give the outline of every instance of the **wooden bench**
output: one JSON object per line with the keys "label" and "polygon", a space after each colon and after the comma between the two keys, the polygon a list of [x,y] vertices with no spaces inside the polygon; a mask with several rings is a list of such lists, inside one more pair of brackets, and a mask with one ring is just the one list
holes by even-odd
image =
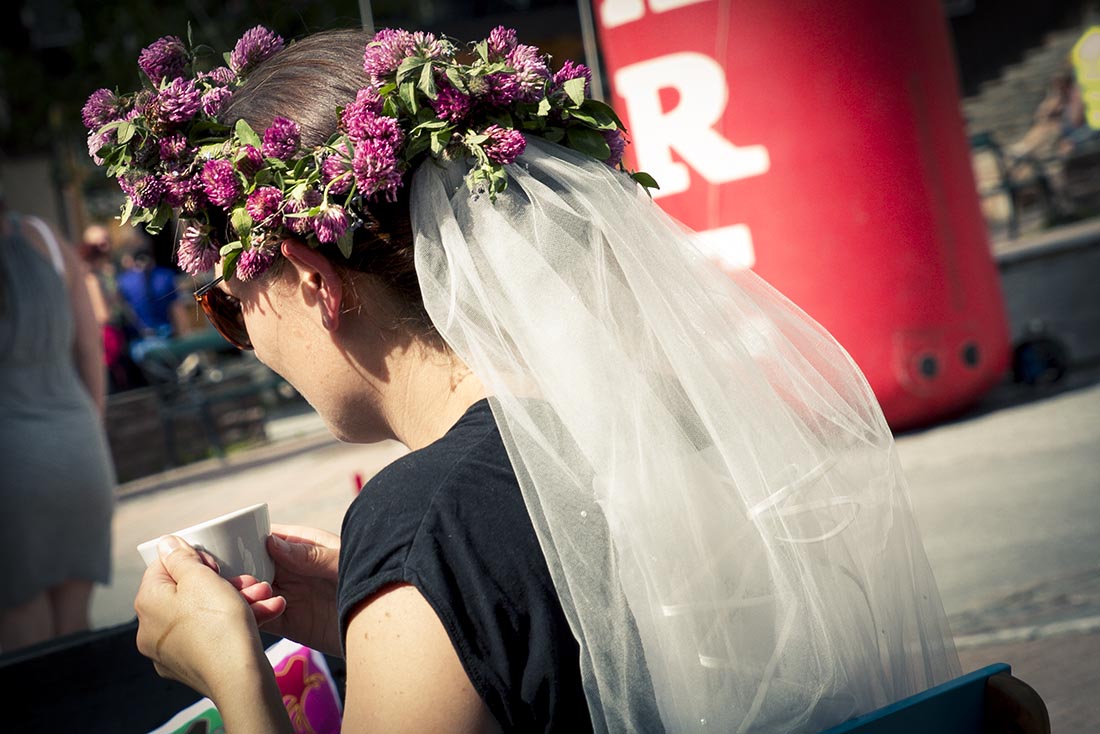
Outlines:
{"label": "wooden bench", "polygon": [[140,362],[140,366],[156,396],[166,451],[167,467],[184,463],[190,458],[179,447],[176,430],[177,421],[187,417],[195,418],[205,440],[204,449],[220,456],[225,456],[227,441],[215,411],[218,405],[235,405],[242,409],[256,409],[248,422],[251,428],[241,435],[231,436],[230,440],[262,439],[265,414],[262,398],[263,394],[290,388],[284,380],[250,354],[243,354],[233,348],[213,329],[205,329],[199,332],[168,341],[147,351]]}
{"label": "wooden bench", "polygon": [[978,181],[979,188],[978,193],[982,200],[996,195],[1005,197],[1008,207],[1007,235],[1014,240],[1020,234],[1020,213],[1027,194],[1036,195],[1042,207],[1044,217],[1049,221],[1058,214],[1053,185],[1045,162],[1031,156],[1024,156],[1013,160],[990,132],[982,131],[970,135],[970,146],[972,155],[989,155],[994,163],[994,176],[991,182]]}

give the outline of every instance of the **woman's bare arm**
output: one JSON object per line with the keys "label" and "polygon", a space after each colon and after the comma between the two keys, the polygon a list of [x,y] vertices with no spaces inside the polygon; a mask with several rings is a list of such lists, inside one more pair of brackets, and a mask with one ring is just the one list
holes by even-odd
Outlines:
{"label": "woman's bare arm", "polygon": [[419,732],[441,732],[490,734],[502,730],[472,685],[438,616],[418,590],[410,585],[394,585],[363,602],[352,614],[346,638],[347,688],[343,733],[385,732],[395,734]]}
{"label": "woman's bare arm", "polygon": [[108,308],[105,295],[95,274],[85,267],[84,281],[96,322],[101,326],[107,323],[110,317],[110,312]]}
{"label": "woman's bare arm", "polygon": [[73,359],[79,374],[101,416],[105,413],[106,391],[106,373],[104,362],[101,324],[96,315],[88,289],[88,274],[86,265],[73,255],[71,249],[63,246],[65,254],[70,300],[74,323]]}

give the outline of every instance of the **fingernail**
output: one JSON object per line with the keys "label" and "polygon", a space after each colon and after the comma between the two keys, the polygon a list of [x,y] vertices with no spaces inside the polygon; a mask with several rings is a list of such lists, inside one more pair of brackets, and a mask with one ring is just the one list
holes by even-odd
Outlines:
{"label": "fingernail", "polygon": [[161,538],[158,542],[157,546],[158,552],[162,557],[169,554],[175,550],[183,546],[182,542],[174,536],[169,535]]}
{"label": "fingernail", "polygon": [[277,550],[281,552],[286,553],[290,551],[290,547],[288,543],[282,538],[276,535],[272,535],[272,540],[274,545]]}
{"label": "fingernail", "polygon": [[208,553],[202,552],[200,555],[204,563],[214,571],[220,574],[220,566],[215,558]]}

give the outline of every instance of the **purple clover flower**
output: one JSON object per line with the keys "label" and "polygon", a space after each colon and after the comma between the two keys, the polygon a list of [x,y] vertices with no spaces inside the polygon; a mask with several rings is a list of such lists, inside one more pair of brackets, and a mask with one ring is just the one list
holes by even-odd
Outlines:
{"label": "purple clover flower", "polygon": [[364,71],[376,85],[382,84],[385,78],[394,73],[405,58],[412,56],[423,56],[433,59],[438,59],[450,55],[451,45],[436,38],[434,34],[417,31],[417,32],[386,28],[377,32],[364,51]]}
{"label": "purple clover flower", "polygon": [[280,116],[276,116],[269,127],[264,131],[262,151],[265,156],[273,157],[288,161],[297,152],[300,142],[300,132],[297,124],[291,120]]}
{"label": "purple clover flower", "polygon": [[151,81],[158,86],[166,79],[176,79],[183,76],[187,61],[187,52],[182,40],[175,36],[166,36],[157,40],[141,51],[139,56],[138,65]]}
{"label": "purple clover flower", "polygon": [[132,198],[134,193],[134,188],[132,184],[125,175],[118,177],[116,180],[121,190],[126,194],[128,198]]}
{"label": "purple clover flower", "polygon": [[326,243],[336,242],[346,231],[349,225],[349,218],[343,207],[336,205],[327,206],[314,218],[313,223],[314,232],[319,242]]}
{"label": "purple clover flower", "polygon": [[341,117],[341,125],[353,139],[361,139],[363,128],[368,118],[381,114],[382,108],[382,102],[376,90],[369,88],[360,89],[355,100],[344,108]]}
{"label": "purple clover flower", "polygon": [[501,127],[497,125],[491,125],[482,132],[490,138],[482,144],[484,152],[492,161],[502,164],[510,164],[525,150],[526,141],[519,130]]}
{"label": "purple clover flower", "polygon": [[243,251],[236,261],[236,276],[242,281],[248,281],[257,278],[269,268],[275,259],[275,248],[259,245]]}
{"label": "purple clover flower", "polygon": [[258,25],[244,33],[237,43],[230,55],[229,66],[238,75],[243,75],[262,62],[268,59],[284,47],[284,40],[278,35],[263,26]]}
{"label": "purple clover flower", "polygon": [[232,84],[236,79],[236,75],[229,67],[223,66],[219,66],[208,72],[204,72],[199,75],[199,79],[208,81],[215,85],[228,86]]}
{"label": "purple clover flower", "polygon": [[273,186],[261,186],[248,196],[245,209],[254,221],[270,227],[277,227],[281,225],[281,218],[278,213],[283,200],[283,195],[281,190]]}
{"label": "purple clover flower", "polygon": [[537,101],[542,95],[545,87],[545,83],[550,75],[545,59],[540,53],[537,47],[522,44],[516,46],[507,56],[507,62],[516,72],[516,80],[520,87],[520,100],[526,102]]}
{"label": "purple clover flower", "polygon": [[201,95],[197,87],[192,80],[177,78],[159,92],[154,101],[157,118],[165,122],[177,124],[185,122],[193,118],[200,105]]}
{"label": "purple clover flower", "polygon": [[585,65],[576,63],[571,60],[566,60],[559,71],[553,75],[552,83],[555,88],[560,88],[567,80],[584,77],[585,81],[584,92],[585,97],[590,97],[591,77],[591,70]]}
{"label": "purple clover flower", "polygon": [[183,220],[184,228],[178,244],[176,256],[178,266],[189,275],[197,276],[214,268],[219,258],[219,249],[211,237],[211,228],[204,224],[189,220]]}
{"label": "purple clover flower", "polygon": [[211,203],[224,209],[228,209],[234,204],[241,194],[241,187],[231,162],[224,159],[213,159],[205,162],[201,176],[203,189]]}
{"label": "purple clover flower", "polygon": [[180,209],[186,213],[196,213],[208,206],[209,202],[205,194],[200,175],[186,176],[168,177],[164,179],[165,189],[165,201],[170,207]]}
{"label": "purple clover flower", "polygon": [[119,178],[120,186],[124,181],[129,187],[123,187],[135,207],[142,208],[154,208],[158,206],[165,192],[165,188],[161,181],[154,175],[146,175],[127,178]]}
{"label": "purple clover flower", "polygon": [[446,42],[439,40],[434,34],[420,31],[412,32],[412,39],[413,49],[415,54],[425,56],[431,59],[438,59],[447,55],[450,49],[450,44]]}
{"label": "purple clover flower", "polygon": [[160,139],[158,143],[159,155],[163,161],[176,161],[183,157],[189,152],[190,148],[186,136],[179,132],[174,132]]}
{"label": "purple clover flower", "polygon": [[517,43],[516,30],[498,26],[490,32],[487,41],[488,49],[493,54],[500,56],[506,56],[515,49]]}
{"label": "purple clover flower", "polygon": [[244,145],[238,152],[239,158],[237,164],[237,168],[247,176],[253,176],[263,167],[264,163],[263,155],[260,150],[253,146],[249,145]]}
{"label": "purple clover flower", "polygon": [[216,117],[225,107],[232,96],[232,92],[228,89],[223,87],[216,87],[203,94],[201,101],[201,107],[204,113],[212,117]]}
{"label": "purple clover flower", "polygon": [[601,131],[611,151],[609,156],[605,162],[609,167],[614,168],[618,166],[621,162],[626,145],[626,138],[621,129],[606,131]]}
{"label": "purple clover flower", "polygon": [[118,118],[119,112],[119,101],[113,92],[105,88],[97,90],[90,95],[82,109],[82,120],[85,127],[91,131],[96,131],[102,126]]}
{"label": "purple clover flower", "polygon": [[396,198],[397,190],[401,183],[401,177],[394,148],[382,140],[370,139],[359,144],[356,149],[352,167],[358,188],[366,196],[373,196],[380,193],[393,202]]}
{"label": "purple clover flower", "polygon": [[372,87],[363,87],[357,93],[355,103],[370,112],[377,115],[382,113],[383,105],[383,101],[377,90]]}
{"label": "purple clover flower", "polygon": [[101,133],[94,132],[89,135],[87,139],[87,144],[89,155],[96,165],[103,165],[104,161],[98,154],[103,147],[116,143],[117,138],[115,129],[111,129]]}
{"label": "purple clover flower", "polygon": [[511,73],[498,72],[487,76],[486,80],[488,84],[488,97],[491,105],[499,107],[505,107],[510,105],[520,98],[523,91],[515,74]]}
{"label": "purple clover flower", "polygon": [[300,198],[290,198],[285,201],[284,210],[284,226],[300,236],[307,236],[313,232],[312,218],[308,216],[285,216],[291,214],[296,214],[307,211],[320,204],[323,199],[322,194],[318,191],[311,189],[305,192]]}
{"label": "purple clover flower", "polygon": [[337,146],[338,153],[326,155],[321,165],[322,179],[330,192],[338,195],[348,193],[354,180],[347,148],[342,143]]}
{"label": "purple clover flower", "polygon": [[385,142],[395,149],[401,146],[404,139],[404,133],[397,119],[389,116],[380,115],[368,119],[363,127],[364,139],[373,139]]}
{"label": "purple clover flower", "polygon": [[460,92],[449,84],[440,84],[437,97],[431,104],[436,114],[441,119],[456,122],[462,120],[470,110],[471,100],[469,96]]}
{"label": "purple clover flower", "polygon": [[363,69],[375,84],[380,84],[385,77],[395,72],[403,59],[411,53],[412,49],[410,34],[405,30],[385,28],[377,32],[372,41],[365,47]]}

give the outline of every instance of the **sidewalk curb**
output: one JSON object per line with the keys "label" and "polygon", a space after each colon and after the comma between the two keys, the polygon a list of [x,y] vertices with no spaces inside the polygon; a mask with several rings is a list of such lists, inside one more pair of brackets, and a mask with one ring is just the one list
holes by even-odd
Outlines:
{"label": "sidewalk curb", "polygon": [[248,469],[275,460],[286,458],[310,451],[341,443],[333,435],[324,431],[284,439],[276,442],[261,444],[224,458],[214,458],[188,464],[127,482],[118,486],[115,492],[116,500],[122,501],[200,480],[209,480]]}
{"label": "sidewalk curb", "polygon": [[1031,625],[1005,629],[992,632],[961,636],[955,638],[956,649],[965,649],[1000,644],[1010,644],[1037,640],[1071,634],[1086,634],[1100,632],[1100,615],[1039,625]]}
{"label": "sidewalk curb", "polygon": [[1028,238],[1024,238],[992,248],[994,259],[1000,269],[1005,270],[1028,262],[1062,255],[1077,250],[1090,248],[1100,242],[1100,225],[1095,218],[1085,221],[1052,229]]}

